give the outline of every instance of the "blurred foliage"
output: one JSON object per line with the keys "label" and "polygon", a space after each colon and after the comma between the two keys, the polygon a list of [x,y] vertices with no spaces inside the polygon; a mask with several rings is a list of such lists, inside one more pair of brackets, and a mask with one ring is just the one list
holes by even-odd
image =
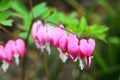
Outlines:
{"label": "blurred foliage", "polygon": [[[39,3],[32,8],[32,11],[26,8],[26,6],[19,0],[2,0],[0,3],[0,24],[4,25],[5,26],[12,26],[13,19],[10,18],[10,16],[17,18],[18,18],[23,21],[22,22],[22,23],[17,22],[17,26],[21,31],[19,35],[20,38],[26,39],[29,32],[30,26],[32,26],[33,22],[37,20],[44,19],[57,23],[62,24],[64,25],[66,29],[71,30],[75,33],[80,36],[84,35],[88,35],[96,39],[96,48],[93,55],[94,55],[94,59],[92,67],[90,69],[92,70],[87,70],[86,73],[82,73],[80,70],[78,75],[80,75],[75,79],[78,80],[91,80],[89,79],[96,80],[119,80],[120,78],[120,60],[119,56],[120,48],[120,37],[119,39],[120,33],[120,7],[120,1],[118,0],[95,0],[91,1],[81,0],[81,1],[81,5],[78,0],[65,0],[65,2],[70,5],[69,6],[73,7],[75,11],[69,12],[71,13],[66,14],[53,8],[47,6],[46,2],[40,3]],[[56,80],[59,73],[63,64],[58,60],[55,64],[54,68],[50,71],[50,80]],[[40,76],[44,71],[44,64],[41,65],[34,73],[32,77],[31,76],[31,80],[39,80]],[[46,57],[48,58],[47,60],[49,66],[50,64],[50,63],[53,59],[55,55],[56,51],[56,50],[53,49],[52,55]],[[31,37],[31,35],[29,35],[29,44],[33,43],[33,41]],[[79,13],[83,14],[79,20]],[[86,7],[83,3],[87,5],[88,2],[90,4]],[[84,75],[88,76],[87,77],[86,79]],[[34,18],[36,20],[33,20],[33,16]],[[93,76],[93,78],[91,77],[89,76]],[[107,38],[106,36],[107,33]]]}
{"label": "blurred foliage", "polygon": [[[88,26],[85,17],[82,17],[80,20],[80,21],[75,17],[77,17],[77,13],[74,12],[67,15],[66,15],[62,12],[55,10],[50,10],[52,9],[48,7],[47,8],[46,3],[42,3],[38,4],[32,9],[33,13],[32,12],[27,10],[23,4],[18,0],[16,0],[12,6],[12,9],[16,11],[13,15],[14,16],[18,17],[23,20],[23,24],[20,24],[18,25],[20,29],[21,29],[25,32],[20,33],[20,37],[24,38],[24,40],[27,36],[29,29],[29,28],[32,24],[32,15],[35,19],[36,18],[40,19],[41,17],[51,21],[56,22],[61,24],[66,25],[65,27],[70,30],[71,30],[78,35],[88,34],[92,36],[101,40],[105,41],[105,36],[104,31],[105,33],[108,29],[107,27],[99,25],[95,25],[95,24]],[[32,40],[33,39],[29,38],[29,42],[32,42]],[[72,23],[71,21],[72,19]]]}
{"label": "blurred foliage", "polygon": [[11,5],[12,4],[11,0],[2,0],[0,4],[0,24],[7,26],[12,26],[12,25],[13,20],[11,19],[7,19],[11,16],[12,12],[8,11],[6,11]]}

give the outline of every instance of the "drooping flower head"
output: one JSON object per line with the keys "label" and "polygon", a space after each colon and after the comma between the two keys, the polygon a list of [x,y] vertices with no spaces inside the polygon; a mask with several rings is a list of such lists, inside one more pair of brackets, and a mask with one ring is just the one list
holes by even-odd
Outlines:
{"label": "drooping flower head", "polygon": [[2,68],[4,72],[6,72],[10,64],[11,64],[14,56],[15,60],[15,61],[18,66],[19,62],[19,56],[23,57],[25,54],[25,52],[26,50],[24,41],[22,39],[18,39],[16,40],[9,40],[6,44],[5,46],[1,46],[0,44],[0,60],[2,63]]}
{"label": "drooping flower head", "polygon": [[87,39],[89,40],[83,39],[81,39],[80,42],[80,49],[82,53],[85,57],[85,61],[87,66],[89,67],[91,62],[91,59],[94,57],[91,56],[95,47],[95,41],[92,39]]}
{"label": "drooping flower head", "polygon": [[50,45],[51,45],[58,49],[58,50],[60,54],[59,56],[62,61],[64,62],[69,58],[74,61],[79,60],[80,64],[79,64],[82,70],[84,68],[84,64],[82,63],[85,59],[85,62],[88,68],[90,66],[91,60],[93,57],[91,56],[93,51],[95,47],[95,41],[92,39],[87,39],[89,40],[83,39],[78,39],[77,35],[76,35],[71,31],[72,32],[67,31],[69,32],[69,36],[66,35],[66,31],[68,30],[65,30],[63,25],[60,25],[56,27],[52,27],[52,26],[48,24],[44,24],[44,26],[41,21],[40,21],[33,23],[32,32],[32,37],[36,44],[39,49],[40,47],[42,52],[45,47],[48,52],[50,55]]}
{"label": "drooping flower head", "polygon": [[70,54],[72,59],[75,60],[77,58],[79,51],[79,45],[78,44],[79,42],[75,34],[71,33],[70,33],[68,45],[68,51]]}
{"label": "drooping flower head", "polygon": [[60,25],[56,28],[54,28],[54,33],[50,36],[54,36],[52,37],[53,39],[53,47],[54,45],[57,49],[59,46],[59,41],[61,38],[61,37],[66,35],[65,30],[64,32],[64,27],[61,25]]}

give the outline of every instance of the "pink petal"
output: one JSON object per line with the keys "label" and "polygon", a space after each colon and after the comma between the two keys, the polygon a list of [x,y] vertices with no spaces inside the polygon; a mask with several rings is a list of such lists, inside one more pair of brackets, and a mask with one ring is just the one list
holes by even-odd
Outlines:
{"label": "pink petal", "polygon": [[77,37],[73,34],[70,34],[69,40],[68,43],[68,51],[74,58],[75,59],[77,57],[80,50],[79,49],[78,41]]}
{"label": "pink petal", "polygon": [[46,39],[44,38],[48,35],[47,34],[45,31],[45,27],[40,27],[37,34],[38,40],[40,42],[37,42],[41,45],[45,45],[46,43]]}
{"label": "pink petal", "polygon": [[59,46],[61,49],[64,54],[67,50],[68,40],[68,39],[66,35],[64,35],[60,38],[59,42]]}
{"label": "pink petal", "polygon": [[32,30],[32,37],[34,40],[37,39],[37,34],[39,27],[43,27],[42,23],[39,21],[37,23],[36,21],[33,25]]}
{"label": "pink petal", "polygon": [[21,55],[19,56],[24,56],[25,54],[25,52],[26,50],[24,41],[21,39],[17,39],[16,42],[16,46],[18,53],[19,54]]}
{"label": "pink petal", "polygon": [[89,47],[89,48],[90,51],[88,52],[92,53],[95,47],[95,41],[93,39],[89,39],[88,41]]}
{"label": "pink petal", "polygon": [[17,52],[15,41],[11,40],[10,40],[6,43],[5,47],[7,48],[11,48],[11,49],[13,53],[14,56],[14,53],[18,53]]}
{"label": "pink petal", "polygon": [[49,25],[47,23],[45,26],[46,34],[47,32],[46,37],[46,41],[50,43],[51,44],[53,44],[53,36],[55,32],[54,31],[55,29]]}
{"label": "pink petal", "polygon": [[11,63],[13,58],[12,51],[10,48],[4,48],[3,53],[3,59],[6,61],[10,64]]}
{"label": "pink petal", "polygon": [[86,56],[90,56],[92,53],[95,47],[95,41],[92,39],[87,40],[83,39],[81,39],[80,42],[80,49],[82,53]]}
{"label": "pink petal", "polygon": [[59,28],[55,28],[53,36],[53,44],[57,49],[59,46],[59,39],[62,38],[60,37],[64,35],[64,32],[61,28],[57,27]]}
{"label": "pink petal", "polygon": [[4,53],[3,52],[4,48],[1,44],[0,46],[0,63],[3,59],[3,55]]}

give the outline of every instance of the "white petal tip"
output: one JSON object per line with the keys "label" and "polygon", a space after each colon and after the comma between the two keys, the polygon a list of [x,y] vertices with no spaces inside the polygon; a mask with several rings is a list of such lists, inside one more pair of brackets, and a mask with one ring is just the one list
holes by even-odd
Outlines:
{"label": "white petal tip", "polygon": [[16,65],[18,66],[20,62],[19,59],[19,54],[15,54],[14,56]]}
{"label": "white petal tip", "polygon": [[42,46],[40,46],[41,52],[44,52],[44,50],[46,47],[46,45]]}
{"label": "white petal tip", "polygon": [[51,52],[51,51],[49,43],[47,43],[46,46],[48,54],[49,56]]}
{"label": "white petal tip", "polygon": [[63,63],[65,63],[66,62],[68,58],[65,54],[60,52],[59,56]]}
{"label": "white petal tip", "polygon": [[59,56],[63,63],[65,63],[67,61],[68,57],[63,54],[64,55],[59,55]]}
{"label": "white petal tip", "polygon": [[85,69],[84,68],[84,64],[83,66],[82,60],[79,60],[79,65],[81,70]]}
{"label": "white petal tip", "polygon": [[76,62],[77,60],[77,58],[72,61]]}
{"label": "white petal tip", "polygon": [[39,50],[40,46],[36,41],[35,43],[36,46]]}
{"label": "white petal tip", "polygon": [[4,72],[6,72],[9,67],[9,64],[5,61],[4,60],[2,65],[3,66],[1,66]]}

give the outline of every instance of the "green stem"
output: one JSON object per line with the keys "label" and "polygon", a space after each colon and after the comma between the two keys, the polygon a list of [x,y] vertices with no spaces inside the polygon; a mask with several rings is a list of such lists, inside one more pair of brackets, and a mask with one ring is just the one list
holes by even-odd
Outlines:
{"label": "green stem", "polygon": [[47,76],[47,80],[49,80],[49,72],[48,68],[47,57],[46,53],[43,53],[44,58],[44,62],[45,70]]}
{"label": "green stem", "polygon": [[[22,64],[22,78],[21,76],[22,80],[25,80],[25,75],[26,77],[25,73],[25,69],[26,63],[27,54],[23,57]],[[25,42],[26,43],[26,47],[28,47],[28,44],[31,31],[32,27],[32,25],[33,21],[32,22],[28,32]],[[35,20],[34,19],[32,8],[32,0],[29,0],[30,7],[32,14],[32,20]],[[26,53],[27,53],[27,52],[26,51]]]}
{"label": "green stem", "polygon": [[[39,63],[43,65],[40,65],[36,71],[34,73],[30,80],[36,80],[40,79],[40,75],[42,75],[43,74],[45,69],[45,65],[42,63],[44,62],[41,63]],[[51,64],[53,59],[55,58],[53,57],[57,55],[57,53],[56,55],[57,51],[54,47],[51,52],[52,54],[50,56],[46,56],[47,58],[47,65],[50,65]],[[51,73],[50,75],[49,73],[49,79],[50,77]]]}
{"label": "green stem", "polygon": [[50,80],[57,80],[59,74],[62,68],[63,64],[64,63],[60,61],[62,60],[58,59],[55,64],[55,65],[53,69],[50,73]]}

